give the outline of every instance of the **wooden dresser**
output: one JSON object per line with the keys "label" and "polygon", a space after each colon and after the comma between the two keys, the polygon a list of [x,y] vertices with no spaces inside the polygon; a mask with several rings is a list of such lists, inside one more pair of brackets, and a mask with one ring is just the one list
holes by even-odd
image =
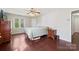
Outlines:
{"label": "wooden dresser", "polygon": [[0,19],[0,44],[4,42],[10,41],[11,35],[10,22],[11,21],[5,21]]}

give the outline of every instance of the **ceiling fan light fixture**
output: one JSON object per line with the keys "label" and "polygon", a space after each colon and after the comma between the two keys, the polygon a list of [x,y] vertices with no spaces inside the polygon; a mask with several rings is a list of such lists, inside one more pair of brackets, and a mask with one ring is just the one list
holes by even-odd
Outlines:
{"label": "ceiling fan light fixture", "polygon": [[27,16],[30,16],[35,17],[40,15],[40,11],[36,8],[31,8],[31,9],[27,11]]}

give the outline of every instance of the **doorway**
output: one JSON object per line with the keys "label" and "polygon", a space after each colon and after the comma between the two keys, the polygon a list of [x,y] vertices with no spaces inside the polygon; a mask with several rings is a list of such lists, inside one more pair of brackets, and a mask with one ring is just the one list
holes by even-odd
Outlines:
{"label": "doorway", "polygon": [[75,10],[77,11],[72,11],[71,16],[71,29],[72,39],[72,43],[79,44],[79,10]]}

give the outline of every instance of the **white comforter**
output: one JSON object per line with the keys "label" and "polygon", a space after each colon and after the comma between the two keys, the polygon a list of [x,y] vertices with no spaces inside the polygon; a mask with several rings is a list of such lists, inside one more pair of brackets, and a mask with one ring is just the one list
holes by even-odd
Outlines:
{"label": "white comforter", "polygon": [[47,35],[48,33],[48,27],[44,27],[38,26],[40,27],[28,27],[24,29],[26,34],[27,34],[30,39],[32,39],[34,37],[38,37],[43,35]]}

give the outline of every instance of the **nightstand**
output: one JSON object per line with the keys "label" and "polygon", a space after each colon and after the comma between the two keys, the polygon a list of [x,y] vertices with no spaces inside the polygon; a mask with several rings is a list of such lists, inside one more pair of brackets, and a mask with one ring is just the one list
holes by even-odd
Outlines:
{"label": "nightstand", "polygon": [[54,41],[56,34],[56,30],[54,30],[50,28],[48,30],[48,38],[52,38]]}

